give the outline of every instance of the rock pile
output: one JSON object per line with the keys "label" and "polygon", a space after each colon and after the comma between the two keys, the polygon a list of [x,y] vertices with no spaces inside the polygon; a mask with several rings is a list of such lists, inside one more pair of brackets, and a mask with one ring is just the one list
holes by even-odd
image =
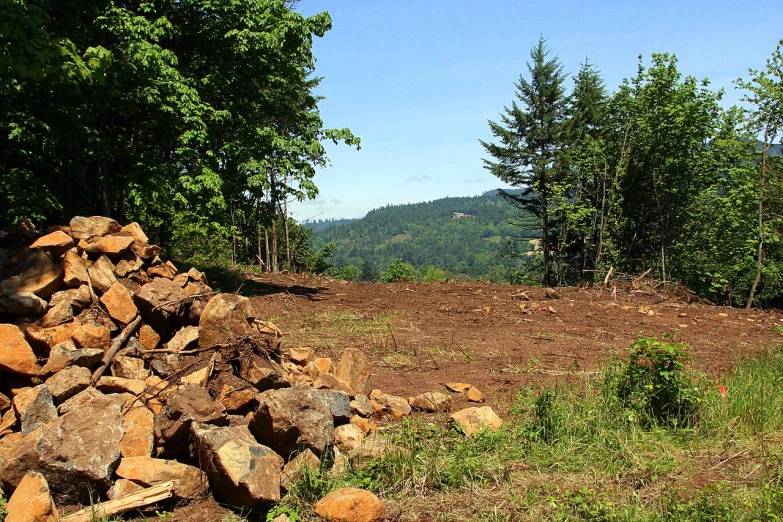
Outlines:
{"label": "rock pile", "polygon": [[[204,498],[209,491],[223,503],[242,508],[278,501],[305,467],[320,467],[322,458],[333,463],[332,473],[340,473],[392,448],[376,433],[377,421],[398,419],[414,411],[447,411],[451,395],[434,390],[408,399],[369,389],[370,363],[362,351],[348,348],[336,363],[305,347],[281,348],[279,328],[258,318],[247,297],[214,293],[198,269],[180,273],[171,262],[160,260],[160,248],[150,243],[138,223],[122,226],[107,217],[75,217],[67,227],[54,227],[41,234],[25,223],[0,232],[0,483],[6,495],[12,493],[7,520],[27,520],[25,513],[32,510],[42,520],[57,520],[56,504],[88,504],[100,496],[106,517],[169,496],[182,503]],[[498,427],[500,420],[486,407],[451,416],[469,434],[483,426]],[[453,382],[447,388],[475,402],[483,402],[480,392],[468,385]],[[383,516],[382,504],[371,499],[373,518]],[[77,512],[61,520],[83,520]],[[347,496],[364,498],[363,493],[348,491]]]}

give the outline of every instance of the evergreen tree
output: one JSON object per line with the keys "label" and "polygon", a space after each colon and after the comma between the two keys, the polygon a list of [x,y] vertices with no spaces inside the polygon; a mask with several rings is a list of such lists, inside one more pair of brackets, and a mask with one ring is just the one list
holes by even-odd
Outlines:
{"label": "evergreen tree", "polygon": [[484,159],[485,168],[501,180],[513,187],[522,189],[520,193],[503,191],[504,197],[515,206],[531,212],[541,219],[543,259],[543,284],[548,287],[551,283],[551,268],[550,207],[553,183],[557,178],[561,151],[564,138],[564,118],[566,103],[563,69],[557,58],[548,59],[549,52],[543,36],[530,51],[531,61],[526,64],[531,79],[521,77],[516,85],[516,98],[510,107],[505,107],[499,122],[489,121],[490,129],[497,142],[480,141],[485,150],[494,160]]}

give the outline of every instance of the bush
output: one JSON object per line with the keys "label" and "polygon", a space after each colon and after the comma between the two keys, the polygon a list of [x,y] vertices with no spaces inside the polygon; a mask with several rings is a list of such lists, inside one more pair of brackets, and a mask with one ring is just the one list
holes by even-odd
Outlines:
{"label": "bush", "polygon": [[672,427],[689,427],[694,424],[702,399],[702,393],[691,377],[686,372],[682,362],[690,348],[687,344],[674,342],[670,337],[664,336],[663,340],[652,338],[640,338],[632,345],[628,362],[624,364],[620,361],[616,360],[611,364],[605,376],[604,385],[608,403],[617,406],[629,420],[646,428],[657,426]]}
{"label": "bush", "polygon": [[384,282],[394,282],[406,280],[413,281],[417,279],[418,274],[416,269],[410,264],[403,261],[403,260],[399,258],[391,263],[383,275],[382,280]]}

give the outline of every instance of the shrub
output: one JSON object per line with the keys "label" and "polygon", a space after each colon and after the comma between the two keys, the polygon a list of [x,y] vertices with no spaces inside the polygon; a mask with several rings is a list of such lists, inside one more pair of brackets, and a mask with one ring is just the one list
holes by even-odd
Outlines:
{"label": "shrub", "polygon": [[382,279],[383,282],[394,282],[406,280],[412,281],[417,279],[417,270],[410,264],[399,258],[392,262],[384,273]]}
{"label": "shrub", "polygon": [[617,360],[611,364],[605,376],[604,385],[608,403],[619,408],[630,421],[647,428],[655,426],[674,427],[689,427],[694,424],[702,399],[702,394],[698,387],[685,370],[682,360],[686,358],[689,347],[686,343],[677,343],[667,335],[662,339],[640,337],[632,346],[627,364]]}

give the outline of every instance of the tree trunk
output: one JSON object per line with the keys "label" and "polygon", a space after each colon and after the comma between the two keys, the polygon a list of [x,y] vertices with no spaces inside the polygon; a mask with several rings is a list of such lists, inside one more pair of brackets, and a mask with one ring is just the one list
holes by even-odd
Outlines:
{"label": "tree trunk", "polygon": [[292,262],[291,255],[289,234],[288,217],[287,202],[287,198],[283,198],[283,203],[284,230],[285,236],[286,260],[287,261],[288,269],[294,271],[295,269]]}
{"label": "tree trunk", "polygon": [[752,307],[759,284],[762,276],[764,235],[763,231],[764,221],[764,209],[763,205],[765,176],[768,164],[767,159],[768,151],[771,145],[765,135],[765,141],[762,152],[763,156],[759,176],[758,216],[758,237],[757,260],[757,269],[756,274],[745,309],[749,309]]}
{"label": "tree trunk", "polygon": [[271,268],[272,272],[279,272],[278,259],[278,251],[277,228],[277,224],[275,219],[273,217],[271,225],[271,236],[272,241],[271,244]]}

